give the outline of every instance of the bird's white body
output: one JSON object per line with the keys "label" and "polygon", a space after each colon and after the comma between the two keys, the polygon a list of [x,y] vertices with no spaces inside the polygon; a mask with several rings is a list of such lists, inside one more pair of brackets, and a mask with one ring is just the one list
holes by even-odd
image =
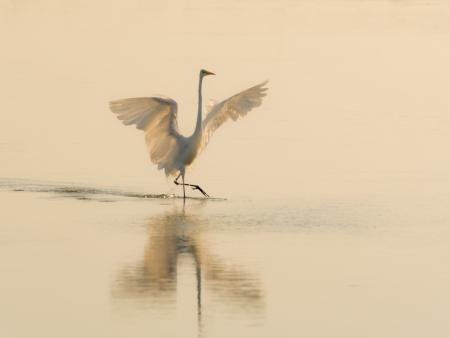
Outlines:
{"label": "bird's white body", "polygon": [[[193,162],[201,150],[205,147],[214,131],[228,119],[236,120],[239,116],[244,116],[255,107],[260,105],[267,89],[263,87],[267,82],[261,83],[212,106],[204,120],[202,118],[202,86],[203,78],[207,75],[214,75],[210,72],[201,69],[198,90],[198,110],[195,130],[191,136],[185,137],[178,132],[177,121],[177,103],[170,98],[154,97],[129,98],[110,102],[110,108],[125,125],[134,125],[145,132],[145,139],[152,162],[158,165],[158,169],[164,169],[166,176],[177,175],[182,177],[184,186],[184,179],[186,167]],[[207,196],[200,187],[191,185],[199,190]]]}

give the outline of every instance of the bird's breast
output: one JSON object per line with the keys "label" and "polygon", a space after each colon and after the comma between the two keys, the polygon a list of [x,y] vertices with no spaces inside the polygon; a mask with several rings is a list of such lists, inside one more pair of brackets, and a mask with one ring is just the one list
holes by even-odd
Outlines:
{"label": "bird's breast", "polygon": [[194,147],[191,146],[187,148],[184,155],[184,161],[186,165],[189,165],[193,162],[197,155],[197,149]]}
{"label": "bird's breast", "polygon": [[183,150],[182,158],[185,165],[189,165],[193,162],[197,155],[200,145],[201,138],[191,138]]}

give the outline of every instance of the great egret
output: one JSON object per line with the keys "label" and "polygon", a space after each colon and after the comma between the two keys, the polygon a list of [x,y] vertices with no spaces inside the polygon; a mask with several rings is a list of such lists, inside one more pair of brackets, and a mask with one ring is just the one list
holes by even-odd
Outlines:
{"label": "great egret", "polygon": [[[185,183],[185,168],[192,163],[198,154],[207,144],[212,134],[226,121],[230,119],[235,121],[241,116],[245,116],[250,110],[261,105],[262,99],[265,95],[267,81],[250,88],[212,106],[207,114],[206,118],[202,121],[202,83],[205,76],[215,74],[202,68],[199,75],[198,98],[198,110],[195,130],[191,136],[185,137],[179,133],[177,123],[177,103],[172,99],[165,97],[149,97],[127,98],[110,102],[110,110],[126,125],[136,125],[137,129],[143,130],[151,161],[157,165],[159,169],[164,169],[166,176],[172,175],[176,176],[174,183],[183,186],[183,198],[186,198],[185,186],[190,186],[195,190],[199,190],[204,196],[210,197],[199,185]],[[181,175],[182,183],[177,182]]]}

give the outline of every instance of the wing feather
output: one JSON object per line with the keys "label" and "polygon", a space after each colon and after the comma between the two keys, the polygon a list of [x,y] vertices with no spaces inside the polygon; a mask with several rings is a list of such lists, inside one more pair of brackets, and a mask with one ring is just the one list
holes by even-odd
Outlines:
{"label": "wing feather", "polygon": [[173,100],[169,98],[155,97],[141,97],[137,98],[127,98],[110,102],[110,109],[124,125],[136,125],[136,128],[145,132],[145,139],[151,161],[158,165],[158,169],[164,169],[166,175],[173,174],[177,169],[175,165],[175,159],[178,148],[178,144],[177,140],[181,137],[178,130],[177,121],[177,103]]}
{"label": "wing feather", "polygon": [[209,111],[203,122],[203,132],[202,149],[207,145],[212,134],[225,122],[230,119],[235,121],[240,117],[247,115],[252,109],[261,105],[263,97],[267,95],[265,90],[269,89],[265,87],[268,81],[259,84],[232,96],[227,99],[212,106]]}

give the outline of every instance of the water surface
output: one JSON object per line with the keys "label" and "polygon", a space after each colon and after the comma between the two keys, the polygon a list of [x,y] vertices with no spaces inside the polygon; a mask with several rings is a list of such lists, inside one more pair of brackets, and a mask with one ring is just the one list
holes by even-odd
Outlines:
{"label": "water surface", "polygon": [[2,269],[2,335],[14,337],[41,336],[149,337],[227,337],[231,336],[254,337],[342,336],[349,337],[445,337],[449,330],[446,309],[450,303],[449,206],[446,196],[437,195],[414,198],[407,196],[314,196],[285,200],[250,199],[213,201],[189,199],[183,208],[182,200],[171,198],[139,198],[108,193],[106,188],[101,198],[79,198],[78,194],[68,195],[59,189],[37,191],[23,183],[20,192],[3,187],[0,193],[2,205],[9,205],[2,213],[0,265]]}

